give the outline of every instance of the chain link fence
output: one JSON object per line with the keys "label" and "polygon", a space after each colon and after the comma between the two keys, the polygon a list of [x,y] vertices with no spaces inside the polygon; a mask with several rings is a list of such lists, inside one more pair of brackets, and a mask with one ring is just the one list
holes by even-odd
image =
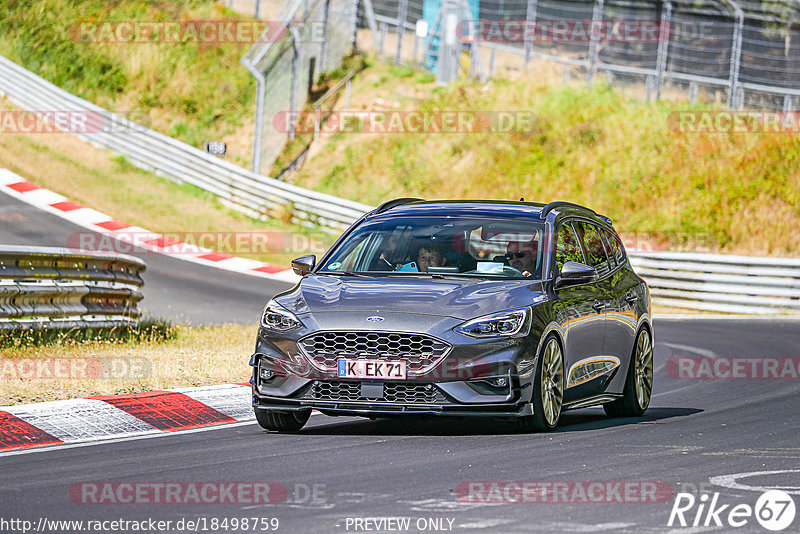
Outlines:
{"label": "chain link fence", "polygon": [[281,153],[287,140],[293,140],[295,136],[292,114],[304,109],[314,85],[321,75],[336,70],[353,47],[356,27],[354,0],[291,0],[273,23],[279,26],[264,33],[274,37],[251,47],[241,61],[257,80],[256,113],[253,170],[267,176],[273,164]]}
{"label": "chain link fence", "polygon": [[604,77],[613,85],[635,88],[647,99],[688,96],[692,104],[699,99],[726,104],[732,109],[800,110],[800,0],[675,0],[653,1],[621,0],[289,0],[275,18],[281,0],[236,0],[251,3],[256,15],[273,19],[270,41],[254,45],[241,60],[257,80],[257,102],[253,170],[268,176],[288,141],[295,140],[294,113],[305,110],[318,77],[339,67],[345,56],[355,49],[358,28],[368,29],[378,54],[397,63],[419,64],[435,72],[440,85],[462,76],[486,79],[495,76],[496,56],[517,64],[520,70],[535,68],[538,62],[546,61],[563,65],[563,79]]}
{"label": "chain link fence", "polygon": [[[445,83],[459,76],[471,75],[486,78],[494,75],[495,54],[516,54],[523,69],[534,67],[537,60],[548,60],[564,65],[565,77],[583,76],[589,81],[598,74],[603,75],[613,84],[643,88],[648,99],[678,92],[695,101],[699,98],[727,103],[731,109],[797,110],[800,105],[800,0],[713,0],[630,1],[624,0],[362,0],[358,7],[361,27],[377,27],[376,43],[379,53],[400,63],[404,40],[423,41],[420,51],[408,60],[437,70],[438,79]],[[386,35],[400,35],[393,43],[394,50],[387,49]],[[370,4],[375,21],[369,21]]]}

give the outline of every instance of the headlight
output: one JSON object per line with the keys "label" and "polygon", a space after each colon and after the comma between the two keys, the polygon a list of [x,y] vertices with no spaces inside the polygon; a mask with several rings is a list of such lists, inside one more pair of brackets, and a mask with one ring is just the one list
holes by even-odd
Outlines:
{"label": "headlight", "polygon": [[530,332],[531,322],[531,315],[530,308],[521,308],[485,316],[470,320],[454,328],[456,332],[469,337],[478,338],[507,337],[524,337]]}
{"label": "headlight", "polygon": [[267,304],[264,310],[261,321],[261,326],[268,329],[281,332],[291,330],[303,326],[302,322],[292,313],[281,306],[273,300]]}

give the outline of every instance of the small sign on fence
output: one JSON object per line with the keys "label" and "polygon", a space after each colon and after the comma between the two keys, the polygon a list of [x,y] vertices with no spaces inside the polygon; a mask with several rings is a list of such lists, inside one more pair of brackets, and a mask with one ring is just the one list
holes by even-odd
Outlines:
{"label": "small sign on fence", "polygon": [[214,156],[223,157],[227,155],[227,150],[226,143],[219,141],[205,141],[205,152]]}

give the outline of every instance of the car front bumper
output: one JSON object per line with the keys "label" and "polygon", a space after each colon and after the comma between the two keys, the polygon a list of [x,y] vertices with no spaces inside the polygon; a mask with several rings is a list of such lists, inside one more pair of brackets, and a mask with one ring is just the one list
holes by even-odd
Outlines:
{"label": "car front bumper", "polygon": [[[365,312],[349,314],[316,314],[312,317],[303,317],[304,327],[283,335],[260,328],[255,351],[251,358],[254,407],[279,411],[315,409],[327,414],[378,416],[413,414],[472,416],[525,415],[530,414],[531,382],[538,349],[535,336],[515,338],[503,337],[476,339],[456,333],[453,329],[464,321],[455,318],[415,314],[392,314],[381,326],[371,327],[364,321]],[[411,372],[402,380],[356,379],[337,376],[335,357],[328,358],[322,367],[315,357],[326,348],[310,350],[304,341],[320,334],[338,335],[355,331],[360,335],[425,336],[448,347],[436,364]],[[346,358],[390,358],[378,348],[374,356],[356,353]],[[275,371],[275,377],[264,379],[259,375],[262,368]],[[368,325],[354,330],[353,324]]]}

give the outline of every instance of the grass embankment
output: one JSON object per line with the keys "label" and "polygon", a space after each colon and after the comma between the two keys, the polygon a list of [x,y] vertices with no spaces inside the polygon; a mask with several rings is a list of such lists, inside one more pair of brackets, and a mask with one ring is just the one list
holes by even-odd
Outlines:
{"label": "grass embankment", "polygon": [[[119,0],[112,2],[105,0],[11,0],[4,2],[0,19],[0,53],[66,90],[110,110],[143,112],[149,116],[152,128],[200,148],[206,140],[223,140],[229,145],[229,159],[238,164],[248,166],[252,160],[253,116],[255,105],[255,81],[239,60],[249,47],[249,43],[221,43],[207,44],[188,41],[180,43],[81,42],[75,25],[84,22],[99,24],[129,21],[250,20],[244,16],[226,8],[223,3],[204,0],[187,0],[172,2]],[[97,31],[95,41],[104,40]]]}
{"label": "grass embankment", "polygon": [[150,318],[141,318],[136,325],[124,325],[108,328],[83,328],[61,329],[26,328],[4,329],[0,330],[0,349],[18,349],[28,347],[39,347],[57,344],[69,344],[93,342],[102,342],[125,343],[150,341],[155,342],[176,339],[177,331],[170,321]]}
{"label": "grass embankment", "polygon": [[162,330],[150,330],[150,334],[122,341],[106,335],[96,336],[76,336],[50,343],[34,343],[22,336],[16,336],[18,341],[3,347],[0,363],[0,406],[99,395],[131,393],[156,389],[247,382],[250,374],[248,356],[252,353],[257,325],[226,325],[191,328],[179,325]]}
{"label": "grass embankment", "polygon": [[643,232],[662,237],[675,247],[700,245],[713,251],[750,254],[800,255],[800,235],[795,230],[800,224],[800,136],[784,133],[684,134],[671,130],[667,120],[673,111],[712,108],[680,102],[647,103],[633,100],[600,83],[590,88],[547,84],[533,74],[512,81],[494,80],[485,85],[464,81],[442,89],[410,70],[377,64],[354,84],[353,94],[372,93],[378,85],[383,96],[380,107],[369,101],[352,109],[493,110],[531,110],[536,118],[528,131],[511,133],[447,134],[368,134],[340,133],[331,135],[291,181],[299,185],[372,204],[394,197],[520,199],[543,201],[562,199],[587,205],[612,218],[621,232]]}
{"label": "grass embankment", "polygon": [[[187,237],[223,252],[286,266],[292,259],[309,251],[318,253],[331,243],[334,236],[287,223],[287,214],[276,213],[275,218],[265,221],[254,220],[225,205],[216,196],[188,184],[178,184],[137,168],[121,157],[113,157],[108,151],[100,150],[67,134],[2,134],[0,138],[0,165],[41,186],[50,189],[84,205],[105,213],[117,219],[153,232]],[[236,246],[236,240],[223,240],[234,233],[268,232],[265,247],[263,239],[251,247],[245,239],[243,247]],[[12,106],[0,98],[0,107],[8,109]]]}

